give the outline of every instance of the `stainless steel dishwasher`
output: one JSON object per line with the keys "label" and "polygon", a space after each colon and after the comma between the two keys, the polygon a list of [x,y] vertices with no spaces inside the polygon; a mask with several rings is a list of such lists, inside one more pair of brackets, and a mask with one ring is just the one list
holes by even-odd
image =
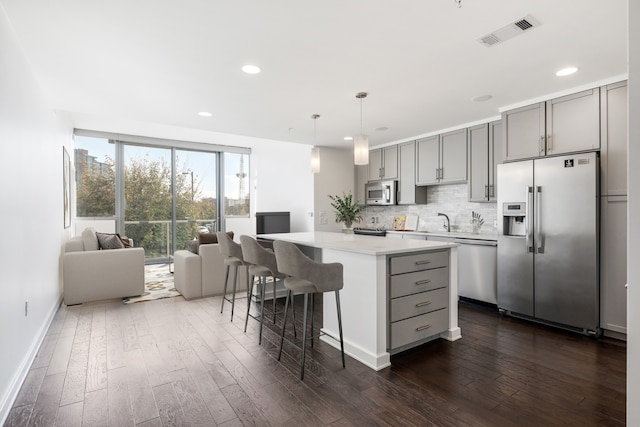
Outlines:
{"label": "stainless steel dishwasher", "polygon": [[457,238],[453,241],[460,244],[458,251],[458,292],[459,296],[497,305],[497,242],[493,241]]}

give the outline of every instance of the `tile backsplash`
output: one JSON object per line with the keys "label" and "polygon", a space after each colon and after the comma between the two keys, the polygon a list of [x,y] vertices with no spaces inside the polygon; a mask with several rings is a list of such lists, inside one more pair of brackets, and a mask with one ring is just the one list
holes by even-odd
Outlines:
{"label": "tile backsplash", "polygon": [[411,214],[418,216],[418,231],[444,231],[445,218],[437,215],[440,212],[449,215],[451,231],[464,232],[472,232],[473,228],[471,222],[473,212],[479,213],[484,221],[484,225],[479,229],[480,233],[496,233],[495,222],[497,218],[496,202],[478,203],[468,201],[468,184],[452,184],[448,185],[427,186],[427,204],[417,205],[402,205],[379,207],[369,205],[363,213],[363,221],[354,225],[361,227],[378,227],[392,230],[394,217],[398,215]]}

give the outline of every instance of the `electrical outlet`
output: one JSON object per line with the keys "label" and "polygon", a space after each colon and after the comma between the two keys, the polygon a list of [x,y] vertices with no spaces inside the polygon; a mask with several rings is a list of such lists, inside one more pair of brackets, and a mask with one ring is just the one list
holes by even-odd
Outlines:
{"label": "electrical outlet", "polygon": [[25,318],[28,314],[28,301],[25,301],[25,307],[24,305],[25,314]]}

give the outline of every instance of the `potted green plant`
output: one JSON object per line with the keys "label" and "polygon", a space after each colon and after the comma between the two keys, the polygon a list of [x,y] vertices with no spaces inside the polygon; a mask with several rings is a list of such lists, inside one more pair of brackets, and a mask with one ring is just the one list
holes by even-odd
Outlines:
{"label": "potted green plant", "polygon": [[336,215],[335,219],[337,223],[344,223],[346,228],[349,230],[354,222],[360,222],[362,219],[361,213],[363,208],[354,201],[351,192],[346,195],[344,192],[342,196],[332,195],[327,196],[332,200],[331,205],[336,211]]}

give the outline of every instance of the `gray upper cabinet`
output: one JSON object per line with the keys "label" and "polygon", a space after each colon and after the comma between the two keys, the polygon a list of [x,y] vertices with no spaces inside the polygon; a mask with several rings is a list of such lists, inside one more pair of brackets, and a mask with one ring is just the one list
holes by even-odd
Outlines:
{"label": "gray upper cabinet", "polygon": [[421,139],[416,142],[416,184],[423,185],[438,184],[440,164],[440,152],[439,147],[440,143],[439,136],[435,135],[430,137]]}
{"label": "gray upper cabinet", "polygon": [[386,147],[369,151],[369,172],[368,177],[369,181],[373,181],[385,179],[398,179],[398,148],[397,144],[392,146]]}
{"label": "gray upper cabinet", "polygon": [[423,204],[427,203],[427,195],[426,188],[416,186],[416,149],[415,141],[404,143],[398,145],[398,153],[399,159],[398,163],[399,169],[398,200],[398,204],[402,205],[413,204]]}
{"label": "gray upper cabinet", "polygon": [[596,88],[547,101],[546,106],[546,155],[554,155],[589,150],[595,150],[600,148],[600,88]]}
{"label": "gray upper cabinet", "polygon": [[467,128],[440,135],[441,142],[440,147],[442,156],[440,178],[440,183],[449,183],[466,182],[467,178]]}
{"label": "gray upper cabinet", "polygon": [[503,151],[506,161],[537,157],[545,154],[544,146],[545,112],[545,107],[544,103],[539,103],[509,111],[503,113],[503,142],[504,146]]}
{"label": "gray upper cabinet", "polygon": [[468,129],[469,161],[469,201],[474,202],[491,202],[496,201],[497,189],[497,165],[502,162],[502,121],[496,121],[490,123],[471,127]]}
{"label": "gray upper cabinet", "polygon": [[601,195],[606,196],[627,195],[627,82],[622,82],[602,87],[602,105],[601,110],[602,116],[601,139],[602,143],[601,160],[601,168],[602,172],[601,181]]}
{"label": "gray upper cabinet", "polygon": [[417,170],[416,185],[427,185],[466,182],[467,178],[467,129],[465,128],[440,135],[426,138],[417,141],[416,146]]}
{"label": "gray upper cabinet", "polygon": [[481,202],[488,201],[490,192],[489,185],[489,128],[488,124],[484,124],[468,128],[469,160],[469,201],[474,202]]}
{"label": "gray upper cabinet", "polygon": [[600,88],[596,88],[516,109],[503,113],[503,147],[504,159],[508,161],[551,155],[555,155],[581,151],[596,150],[600,148]]}

